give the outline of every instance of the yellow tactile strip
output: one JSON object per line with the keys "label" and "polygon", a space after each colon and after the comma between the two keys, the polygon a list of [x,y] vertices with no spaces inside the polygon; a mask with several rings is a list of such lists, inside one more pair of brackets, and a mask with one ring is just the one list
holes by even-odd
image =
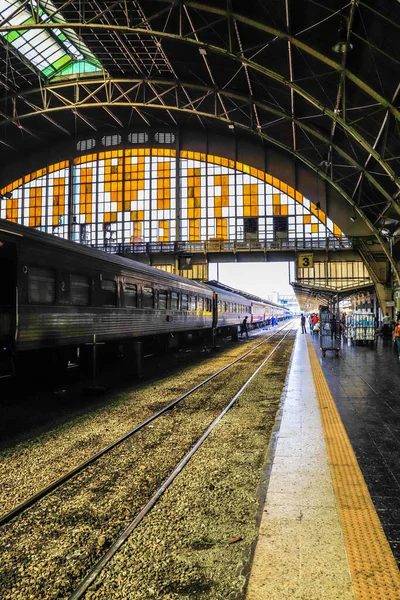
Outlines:
{"label": "yellow tactile strip", "polygon": [[308,348],[312,371],[320,409],[323,428],[338,509],[341,521],[355,595],[358,600],[400,600],[400,573],[376,512],[361,471],[320,365],[312,341],[307,339]]}

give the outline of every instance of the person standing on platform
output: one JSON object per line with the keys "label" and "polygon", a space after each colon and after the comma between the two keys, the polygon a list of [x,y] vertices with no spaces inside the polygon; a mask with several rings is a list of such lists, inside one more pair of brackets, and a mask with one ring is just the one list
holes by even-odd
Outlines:
{"label": "person standing on platform", "polygon": [[398,354],[398,356],[400,361],[400,318],[395,326],[393,340],[395,342]]}
{"label": "person standing on platform", "polygon": [[382,336],[385,337],[389,337],[390,335],[390,318],[388,312],[385,313],[387,314],[383,317],[382,322]]}
{"label": "person standing on platform", "polygon": [[247,321],[248,317],[246,316],[243,321],[241,327],[241,334],[245,334],[247,338],[249,337],[248,332],[248,328]]}
{"label": "person standing on platform", "polygon": [[306,333],[306,318],[302,312],[301,315],[301,320],[302,334],[305,333]]}

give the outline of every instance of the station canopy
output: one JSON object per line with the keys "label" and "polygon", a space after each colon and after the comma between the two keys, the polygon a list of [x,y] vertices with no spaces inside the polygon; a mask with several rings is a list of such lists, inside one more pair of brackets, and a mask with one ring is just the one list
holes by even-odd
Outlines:
{"label": "station canopy", "polygon": [[294,291],[301,310],[309,313],[318,312],[320,306],[328,306],[334,301],[341,301],[351,297],[352,295],[371,292],[374,290],[374,285],[370,283],[344,288],[333,289],[328,287],[316,286],[297,282],[293,282],[292,285]]}
{"label": "station canopy", "polygon": [[400,31],[400,3],[396,0],[343,1],[287,0],[216,0],[210,2],[175,0],[0,0],[0,169],[53,145],[106,131],[137,130],[143,127],[212,130],[229,135],[249,135],[289,154],[323,178],[353,206],[354,216],[369,222],[378,234],[398,230],[400,217],[400,143],[399,126],[400,56],[397,48]]}

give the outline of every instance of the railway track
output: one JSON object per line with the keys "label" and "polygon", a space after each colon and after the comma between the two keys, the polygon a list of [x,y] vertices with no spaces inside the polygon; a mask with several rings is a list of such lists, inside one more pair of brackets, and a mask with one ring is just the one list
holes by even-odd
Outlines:
{"label": "railway track", "polygon": [[4,525],[28,509],[32,507],[42,499],[81,472],[90,465],[94,463],[117,446],[134,435],[167,412],[171,410],[185,399],[222,373],[236,364],[245,358],[250,354],[266,343],[272,338],[288,327],[287,323],[285,326],[274,332],[261,342],[257,344],[238,358],[228,364],[174,400],[158,411],[107,446],[60,477],[5,514],[0,517],[0,527]]}
{"label": "railway track", "polygon": [[283,336],[268,355],[241,387],[237,393],[212,422],[186,454],[172,470],[170,474],[159,486],[143,509],[138,513],[121,535],[117,537],[101,560],[87,576],[70,598],[79,598],[84,592],[104,566],[115,553],[126,538],[142,519],[151,509],[176,476],[184,467],[203,442],[252,380],[292,330],[286,326],[275,332],[233,361],[219,370],[184,394],[180,396],[111,444],[61,477],[39,492],[19,505],[2,517],[0,523],[4,525],[34,506],[47,496],[54,492],[64,484],[98,461],[106,454],[134,435],[139,433],[164,414],[174,408],[189,396],[200,390],[219,375],[226,371],[250,355],[254,355],[253,362],[257,361],[256,352],[277,335]]}

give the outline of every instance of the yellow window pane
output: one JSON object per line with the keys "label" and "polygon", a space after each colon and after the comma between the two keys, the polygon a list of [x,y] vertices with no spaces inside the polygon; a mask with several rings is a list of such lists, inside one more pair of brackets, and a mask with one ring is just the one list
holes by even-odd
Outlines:
{"label": "yellow window pane", "polygon": [[144,219],[144,211],[132,211],[131,214],[131,220],[134,221],[143,221]]}
{"label": "yellow window pane", "polygon": [[294,188],[293,188],[289,186],[288,185],[287,194],[293,198],[295,197],[295,192]]}
{"label": "yellow window pane", "polygon": [[314,233],[318,233],[318,228],[319,228],[318,224],[312,224],[311,227],[311,232]]}
{"label": "yellow window pane", "polygon": [[280,194],[274,194],[272,195],[273,199],[273,205],[276,206],[280,205],[280,201],[281,197]]}
{"label": "yellow window pane", "polygon": [[281,206],[273,206],[273,212],[274,216],[280,216],[281,214]]}

